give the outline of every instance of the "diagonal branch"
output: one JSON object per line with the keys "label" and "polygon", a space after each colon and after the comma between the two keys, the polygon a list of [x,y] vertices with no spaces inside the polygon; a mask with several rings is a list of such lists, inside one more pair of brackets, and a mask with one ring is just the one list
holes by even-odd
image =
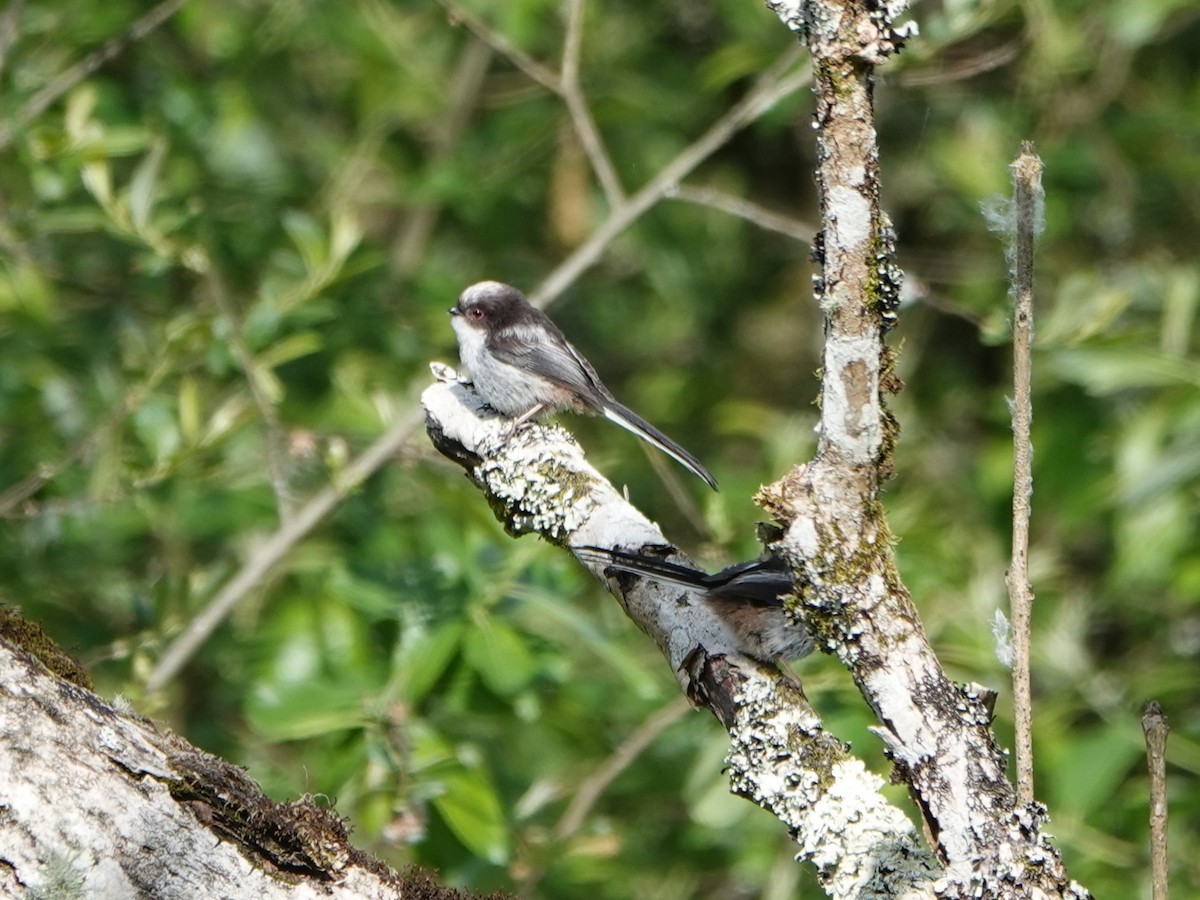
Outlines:
{"label": "diagonal branch", "polygon": [[[771,812],[797,837],[799,856],[813,861],[832,896],[842,898],[878,896],[932,899],[936,863],[923,851],[905,815],[881,797],[882,782],[825,730],[801,693],[777,673],[736,653],[736,640],[699,596],[646,579],[621,577],[607,584],[629,617],[657,644],[690,700],[709,709],[729,731],[732,743],[727,761],[732,790]],[[577,443],[560,427],[529,426],[509,437],[509,421],[491,414],[473,391],[453,382],[431,385],[422,396],[430,439],[441,452],[464,467],[510,534],[534,533],[569,550],[586,546],[615,548],[667,544],[661,532],[587,463]],[[589,562],[595,575],[604,579],[603,562]]]}
{"label": "diagonal branch", "polygon": [[557,74],[518,48],[502,34],[493,29],[477,15],[453,0],[435,0],[445,10],[453,23],[461,22],[481,41],[498,54],[507,59],[534,81],[556,94],[561,96],[563,92],[562,82]]}
{"label": "diagonal branch", "polygon": [[19,35],[19,21],[25,5],[25,0],[12,0],[0,18],[0,75],[3,72],[9,50],[16,41]]}
{"label": "diagonal branch", "polygon": [[699,187],[680,185],[669,193],[669,197],[707,207],[745,220],[761,228],[781,234],[803,243],[812,244],[816,230],[807,223],[779,214],[749,200],[708,187]]}
{"label": "diagonal branch", "polygon": [[411,409],[395,422],[391,428],[343,470],[337,482],[324,488],[307,502],[257,549],[211,602],[197,615],[168,647],[146,680],[146,690],[151,693],[163,687],[173,678],[239,602],[262,583],[288,552],[327,516],[367,478],[394,456],[421,423],[419,410]]}
{"label": "diagonal branch", "polygon": [[15,130],[22,128],[37,118],[66,93],[98,70],[106,63],[161,25],[181,8],[188,0],[163,0],[133,23],[123,34],[109,40],[98,49],[62,73],[46,85],[21,106],[8,123],[0,124],[0,151],[6,149],[12,142]]}
{"label": "diagonal branch", "polygon": [[754,121],[779,102],[810,82],[810,73],[800,70],[787,74],[803,54],[799,47],[789,50],[763,74],[752,89],[701,136],[677,155],[653,178],[623,203],[614,208],[603,224],[565,260],[557,266],[529,296],[529,301],[540,308],[548,305],[599,259],[611,242],[661,199],[742,128]]}

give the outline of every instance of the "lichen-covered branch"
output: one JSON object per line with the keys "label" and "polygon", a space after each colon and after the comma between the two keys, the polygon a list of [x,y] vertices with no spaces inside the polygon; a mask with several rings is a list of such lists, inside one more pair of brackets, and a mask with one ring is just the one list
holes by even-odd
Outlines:
{"label": "lichen-covered branch", "polygon": [[294,898],[301,897],[392,898],[398,896],[430,899],[462,896],[418,876],[404,878],[350,844],[344,820],[327,805],[307,796],[291,803],[273,802],[241,769],[158,730],[149,720],[113,707],[88,689],[86,675],[34,627],[11,610],[0,609],[0,840],[0,895],[11,897],[157,897]]}
{"label": "lichen-covered branch", "polygon": [[[919,843],[906,817],[881,796],[882,781],[825,731],[798,689],[773,669],[737,654],[735,638],[699,596],[628,574],[606,579],[602,563],[591,563],[635,623],[656,642],[691,700],[710,709],[729,731],[732,743],[727,761],[733,790],[774,813],[796,837],[799,857],[813,862],[831,896],[842,898],[891,897],[930,898],[938,867]],[[530,425],[510,436],[510,421],[492,414],[472,390],[451,380],[448,371],[437,367],[444,381],[427,389],[421,397],[434,446],[466,469],[510,534],[534,533],[565,547],[640,548],[647,545],[668,546],[661,532],[587,463],[576,441],[562,428]]]}
{"label": "lichen-covered branch", "polygon": [[819,446],[816,458],[759,493],[759,502],[788,528],[776,549],[796,570],[810,631],[845,663],[882,725],[877,731],[922,811],[939,855],[948,867],[938,890],[946,897],[1085,897],[1088,892],[1066,878],[1059,856],[1041,832],[1044,808],[1019,804],[1006,775],[1006,759],[990,731],[991,711],[976,689],[952,684],[940,667],[895,565],[891,535],[877,495],[888,474],[897,427],[885,398],[900,387],[884,337],[895,321],[900,277],[892,261],[893,234],[879,204],[879,167],[873,108],[873,72],[912,32],[895,24],[904,2],[849,2],[773,2],[769,4],[809,47],[815,69],[817,154],[822,233],[815,246],[822,267],[815,293],[827,320]]}

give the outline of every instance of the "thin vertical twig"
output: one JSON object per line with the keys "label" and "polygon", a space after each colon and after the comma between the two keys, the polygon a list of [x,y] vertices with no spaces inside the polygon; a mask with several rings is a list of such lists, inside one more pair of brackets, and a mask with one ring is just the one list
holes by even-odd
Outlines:
{"label": "thin vertical twig", "polygon": [[567,107],[575,130],[600,183],[610,207],[614,207],[624,200],[625,193],[591,114],[579,82],[579,76],[585,0],[569,0],[567,32],[565,38],[560,80],[561,93]]}
{"label": "thin vertical twig", "polygon": [[1013,631],[1013,679],[1018,799],[1027,804],[1033,801],[1032,709],[1030,667],[1030,640],[1033,593],[1029,578],[1028,546],[1033,486],[1031,429],[1032,417],[1031,376],[1032,372],[1031,351],[1033,335],[1033,253],[1042,202],[1041,178],[1043,165],[1031,142],[1025,142],[1011,169],[1013,179],[1015,228],[1012,270],[1014,305],[1014,397],[1012,405],[1012,423],[1014,439],[1014,472],[1012,557],[1007,576]]}
{"label": "thin vertical twig", "polygon": [[1168,900],[1168,867],[1166,773],[1165,750],[1169,729],[1168,719],[1157,702],[1151,701],[1146,704],[1141,721],[1146,741],[1150,788],[1150,804],[1151,852],[1153,887],[1152,900]]}

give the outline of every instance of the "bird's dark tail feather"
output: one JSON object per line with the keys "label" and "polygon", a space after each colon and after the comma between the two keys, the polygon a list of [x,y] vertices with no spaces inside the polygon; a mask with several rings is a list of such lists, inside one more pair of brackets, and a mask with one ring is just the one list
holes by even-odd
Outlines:
{"label": "bird's dark tail feather", "polygon": [[619,550],[587,546],[571,548],[577,557],[585,562],[602,565],[606,567],[647,577],[688,590],[705,591],[706,585],[707,573],[662,560],[652,556]]}
{"label": "bird's dark tail feather", "polygon": [[606,418],[620,425],[670,456],[691,472],[701,478],[714,490],[718,489],[716,481],[698,459],[648,422],[626,407],[612,400],[605,399],[603,406],[603,412]]}

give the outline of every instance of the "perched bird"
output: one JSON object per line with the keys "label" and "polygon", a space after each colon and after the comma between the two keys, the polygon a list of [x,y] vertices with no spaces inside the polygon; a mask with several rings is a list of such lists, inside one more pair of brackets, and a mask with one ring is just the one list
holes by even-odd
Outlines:
{"label": "perched bird", "polygon": [[716,482],[698,459],[637,414],[615,400],[590,364],[568,341],[545,313],[530,304],[516,288],[492,280],[469,286],[450,310],[462,362],[470,373],[477,393],[495,410],[514,419],[514,429],[543,412],[566,410],[588,414],[601,414],[669,455],[716,490]]}
{"label": "perched bird", "polygon": [[784,610],[784,599],[795,591],[792,574],[784,562],[776,558],[740,563],[711,574],[669,562],[648,554],[595,547],[572,548],[580,559],[614,570],[630,573],[701,594],[738,640],[739,652],[762,661],[785,664],[789,660],[801,658],[812,652],[815,646],[812,636]]}

